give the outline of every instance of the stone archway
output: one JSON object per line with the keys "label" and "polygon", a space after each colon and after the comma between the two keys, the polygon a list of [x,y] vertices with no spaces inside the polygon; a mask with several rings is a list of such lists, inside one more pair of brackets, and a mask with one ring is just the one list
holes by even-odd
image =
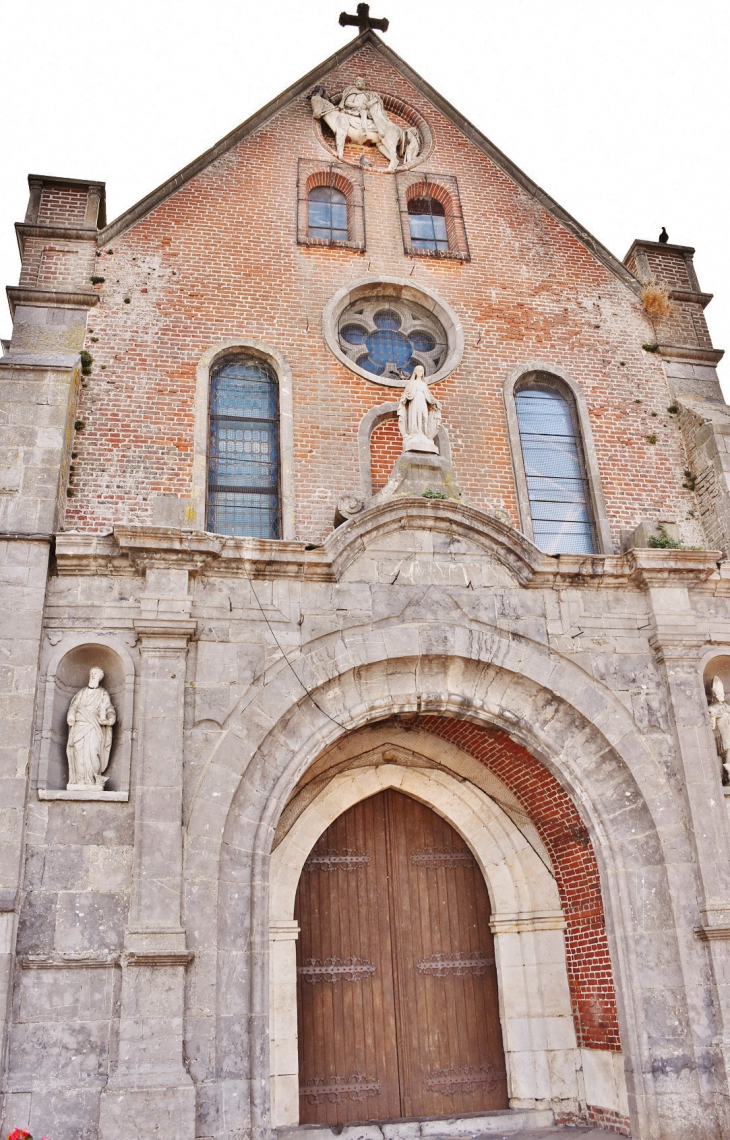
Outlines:
{"label": "stone archway", "polygon": [[[629,1102],[635,1137],[682,1138],[679,1122],[691,1111],[697,1136],[715,1137],[715,1125],[698,1086],[702,1047],[690,1027],[687,969],[704,986],[707,1010],[713,1009],[712,978],[690,928],[685,936],[675,919],[676,898],[665,869],[664,844],[683,845],[681,807],[667,793],[667,779],[661,764],[638,737],[630,713],[612,693],[569,661],[554,656],[548,649],[496,630],[422,620],[403,626],[362,629],[349,635],[346,643],[338,636],[323,638],[299,662],[297,671],[308,689],[285,667],[237,710],[218,739],[201,772],[187,830],[187,857],[212,870],[209,892],[201,892],[202,874],[190,898],[190,922],[218,922],[213,951],[217,965],[216,1068],[209,1081],[221,1091],[200,1095],[227,1096],[255,1137],[266,1137],[270,1128],[268,1022],[268,865],[276,823],[297,780],[327,746],[353,729],[399,714],[433,713],[503,728],[530,750],[562,784],[582,815],[598,854],[624,1044]],[[676,984],[668,994],[648,962],[658,952]],[[661,1102],[681,1090],[682,1112],[668,1118]],[[675,1079],[671,1058],[679,1047],[691,1060]],[[240,1050],[241,1019],[250,1027],[250,1048]],[[670,1017],[677,1030],[667,1043],[665,1026]],[[651,882],[651,908],[644,895],[647,875]],[[647,1055],[655,1059],[649,1076],[644,1070]],[[682,857],[691,866],[690,844]]]}

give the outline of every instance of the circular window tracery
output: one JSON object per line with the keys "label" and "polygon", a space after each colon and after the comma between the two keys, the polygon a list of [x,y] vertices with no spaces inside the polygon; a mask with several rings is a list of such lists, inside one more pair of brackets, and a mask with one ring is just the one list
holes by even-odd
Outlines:
{"label": "circular window tracery", "polygon": [[338,335],[341,351],[367,373],[384,379],[402,383],[420,363],[424,368],[426,377],[437,374],[448,353],[447,333],[440,321],[422,305],[403,297],[380,295],[368,298],[359,298],[344,308],[340,318]]}
{"label": "circular window tracery", "polygon": [[365,380],[391,388],[403,388],[416,365],[423,365],[426,382],[432,384],[448,376],[460,363],[464,349],[464,332],[458,316],[448,303],[426,285],[394,276],[364,277],[341,288],[330,299],[323,312],[323,332],[326,343],[340,363]]}

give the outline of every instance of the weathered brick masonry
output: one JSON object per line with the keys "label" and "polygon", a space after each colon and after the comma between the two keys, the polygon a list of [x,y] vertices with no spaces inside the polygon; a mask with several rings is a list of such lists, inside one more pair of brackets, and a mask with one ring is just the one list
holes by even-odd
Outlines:
{"label": "weathered brick masonry", "polygon": [[[719,680],[730,689],[730,413],[722,398],[691,248],[637,239],[621,264],[372,34],[366,32],[119,219],[106,225],[103,183],[30,175],[28,213],[17,229],[23,259],[19,285],[8,287],[14,337],[0,361],[0,649],[0,1125],[65,1140],[271,1140],[299,1140],[300,1104],[320,1099],[337,1124],[377,1116],[368,1097],[381,1080],[366,1018],[325,1040],[365,1051],[306,1082],[306,1018],[297,1013],[296,890],[316,842],[344,812],[384,790],[413,796],[460,834],[483,873],[490,899],[482,930],[461,905],[448,842],[410,853],[425,882],[421,927],[450,932],[414,969],[462,1000],[495,971],[489,1054],[473,1050],[476,1025],[435,1027],[453,1053],[437,1054],[423,1087],[449,1098],[436,1126],[446,1140],[459,1140],[494,1073],[505,1074],[505,1131],[587,1121],[644,1140],[722,1140],[730,1134],[730,835]],[[278,378],[282,537],[253,537],[247,521],[220,535],[205,510],[211,369],[249,350]],[[391,387],[362,376],[336,330],[396,289],[418,314],[456,365],[431,387],[441,405],[440,455],[404,449],[395,411],[405,370]],[[552,457],[583,459],[596,532],[595,553],[548,555],[533,531],[514,386],[540,372],[572,390],[580,454],[546,414]],[[350,140],[336,168],[333,141],[307,97],[316,83],[337,94],[361,75],[400,129],[418,129],[421,152],[389,174],[385,156]],[[70,701],[88,682],[99,667],[116,715],[108,768],[77,785],[68,753]],[[346,850],[325,869],[334,929],[369,930],[358,901],[370,852]],[[323,967],[345,967],[317,991],[375,1008],[367,947],[342,945]],[[348,198],[347,243],[309,236],[308,191],[337,188]],[[409,194],[442,202],[449,249],[410,253]],[[405,927],[416,913],[394,897],[386,906]],[[377,983],[399,988],[386,954]],[[665,315],[650,320],[648,283]],[[394,496],[372,502],[393,475]]]}
{"label": "weathered brick masonry", "polygon": [[490,730],[459,720],[427,717],[428,730],[460,745],[497,774],[515,794],[538,830],[552,859],[566,921],[566,951],[577,1039],[580,1045],[591,1048],[620,1050],[621,1046],[598,868],[590,837],[571,799],[552,774],[525,749],[502,732]]}
{"label": "weathered brick masonry", "polygon": [[537,202],[520,189],[372,49],[365,46],[324,81],[335,91],[366,70],[373,86],[396,95],[428,117],[436,143],[427,168],[456,175],[471,252],[471,262],[405,257],[393,179],[365,171],[366,252],[296,245],[297,158],[327,159],[314,133],[308,101],[302,97],[102,249],[95,272],[105,278],[99,306],[90,316],[86,348],[94,357],[93,375],[82,395],[73,488],[64,526],[102,532],[114,521],[150,522],[156,494],[190,495],[196,363],[203,351],[222,338],[243,335],[269,342],[293,363],[297,535],[319,541],[331,527],[335,501],[358,488],[357,427],[362,416],[391,393],[352,374],[334,361],[322,338],[321,313],[331,294],[345,282],[369,274],[390,274],[426,284],[448,297],[464,324],[466,344],[462,365],[438,387],[457,477],[467,500],[479,507],[504,508],[517,523],[515,492],[501,392],[504,378],[516,361],[547,359],[564,367],[582,385],[589,405],[614,541],[641,516],[676,515],[690,539],[698,537],[687,514],[693,500],[681,484],[687,460],[675,422],[666,410],[671,400],[660,361],[641,348],[655,336],[638,300]]}

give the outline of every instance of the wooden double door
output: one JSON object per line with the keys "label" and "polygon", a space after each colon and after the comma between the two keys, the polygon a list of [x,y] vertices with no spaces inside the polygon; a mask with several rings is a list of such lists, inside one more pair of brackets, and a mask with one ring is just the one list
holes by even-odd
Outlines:
{"label": "wooden double door", "polygon": [[488,896],[483,877],[468,847],[450,825],[423,804],[390,789],[361,802],[338,818],[324,833],[308,857],[298,887],[295,915],[301,927],[297,952],[297,977],[301,1123],[332,1123],[467,1113],[504,1108],[508,1105]]}

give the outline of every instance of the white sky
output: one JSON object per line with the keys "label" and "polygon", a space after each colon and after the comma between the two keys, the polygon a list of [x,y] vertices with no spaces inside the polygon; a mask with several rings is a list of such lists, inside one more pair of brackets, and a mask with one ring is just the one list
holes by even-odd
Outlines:
{"label": "white sky", "polygon": [[[715,345],[730,350],[730,224],[728,214],[730,115],[730,4],[725,0],[524,0],[374,0],[370,13],[392,21],[384,40],[621,259],[635,236],[655,240],[664,224],[672,241],[697,247],[695,262],[702,288],[717,295],[706,313]],[[4,109],[0,155],[0,282],[17,284],[19,265],[13,223],[25,217],[28,172],[105,180],[110,220],[203,151],[353,36],[336,22],[345,0],[196,0],[5,0],[0,27],[0,105]],[[8,308],[0,305],[0,336],[10,335]],[[730,363],[723,361],[719,370],[730,390]]]}

